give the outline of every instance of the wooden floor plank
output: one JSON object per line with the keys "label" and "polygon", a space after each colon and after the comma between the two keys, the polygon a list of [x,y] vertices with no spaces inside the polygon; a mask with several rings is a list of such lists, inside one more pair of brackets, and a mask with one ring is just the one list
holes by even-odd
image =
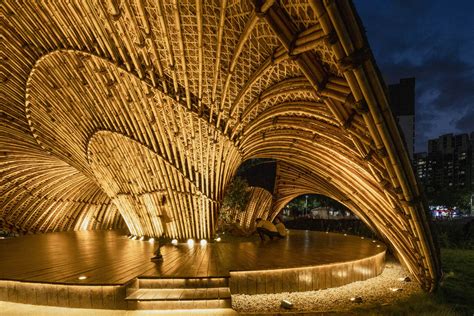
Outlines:
{"label": "wooden floor plank", "polygon": [[[25,236],[11,239],[0,240],[0,280],[12,280],[72,284],[123,284],[138,276],[163,277],[208,277],[229,276],[229,271],[260,270],[309,266],[357,260],[385,251],[385,246],[377,242],[352,236],[344,236],[339,234],[298,231],[291,231],[287,239],[265,242],[209,243],[204,246],[197,243],[192,247],[184,243],[176,246],[169,244],[162,246],[163,262],[150,262],[155,245],[143,241],[127,239],[122,232],[112,231],[85,231],[83,232],[67,232]],[[88,276],[86,280],[77,280],[80,275]]]}

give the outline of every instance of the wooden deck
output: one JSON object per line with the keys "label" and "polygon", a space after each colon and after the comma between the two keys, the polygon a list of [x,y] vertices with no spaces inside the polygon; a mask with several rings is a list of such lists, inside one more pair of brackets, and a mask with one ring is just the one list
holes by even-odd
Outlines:
{"label": "wooden deck", "polygon": [[[386,247],[381,243],[352,236],[345,236],[340,234],[298,231],[291,231],[289,236],[284,240],[260,242],[220,243],[212,243],[202,246],[198,243],[191,247],[186,244],[164,246],[162,252],[164,256],[163,262],[155,263],[150,261],[154,245],[144,241],[130,240],[120,232],[112,231],[93,231],[88,232],[67,232],[25,236],[19,238],[0,240],[0,280],[10,280],[49,283],[103,285],[122,285],[138,276],[157,277],[214,277],[229,276],[229,271],[249,271],[326,265],[327,264],[354,261],[377,255],[385,251]],[[78,280],[80,275],[88,276],[85,280]]]}

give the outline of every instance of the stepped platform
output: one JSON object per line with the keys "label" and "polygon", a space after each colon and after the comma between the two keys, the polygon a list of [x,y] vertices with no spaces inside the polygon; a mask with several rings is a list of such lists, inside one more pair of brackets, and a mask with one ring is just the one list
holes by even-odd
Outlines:
{"label": "stepped platform", "polygon": [[24,236],[19,238],[0,240],[0,251],[2,258],[0,265],[0,300],[32,304],[73,307],[116,309],[172,309],[195,308],[230,308],[232,294],[240,293],[249,294],[315,290],[338,286],[374,277],[383,271],[386,247],[380,242],[342,234],[302,231],[291,231],[286,239],[260,242],[209,243],[203,246],[196,242],[193,247],[186,244],[166,245],[162,248],[163,261],[151,263],[150,258],[155,245],[145,241],[127,239],[123,232],[111,231],[96,231],[92,232],[66,232]]}

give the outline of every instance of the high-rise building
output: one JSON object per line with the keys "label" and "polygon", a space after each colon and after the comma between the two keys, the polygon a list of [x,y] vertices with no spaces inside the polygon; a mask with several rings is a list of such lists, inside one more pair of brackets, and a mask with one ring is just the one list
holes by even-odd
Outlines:
{"label": "high-rise building", "polygon": [[415,78],[404,78],[397,84],[389,85],[389,93],[391,109],[402,133],[402,137],[404,138],[409,156],[412,161],[414,157],[415,120]]}
{"label": "high-rise building", "polygon": [[415,154],[414,161],[415,172],[428,193],[446,189],[454,191],[474,191],[474,158],[473,154],[474,144],[474,131],[470,135],[466,133],[457,135],[450,134],[446,134],[434,139],[428,140],[428,152],[419,153]]}

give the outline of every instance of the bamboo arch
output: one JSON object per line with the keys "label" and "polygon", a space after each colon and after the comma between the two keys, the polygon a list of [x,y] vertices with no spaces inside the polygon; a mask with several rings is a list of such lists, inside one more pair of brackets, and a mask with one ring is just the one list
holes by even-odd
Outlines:
{"label": "bamboo arch", "polygon": [[[350,1],[303,0],[299,1],[198,1],[168,2],[145,0],[95,1],[40,1],[21,4],[12,0],[5,0],[0,9],[5,18],[0,81],[2,94],[0,134],[1,216],[31,231],[113,228],[124,224],[121,215],[143,213],[142,204],[148,204],[144,220],[125,215],[128,227],[150,236],[164,233],[160,223],[153,224],[154,216],[160,212],[160,198],[150,196],[140,205],[137,201],[154,190],[175,190],[169,193],[171,212],[176,220],[172,236],[210,237],[214,232],[216,210],[226,186],[243,160],[254,157],[276,158],[319,177],[314,185],[334,193],[335,197],[354,207],[386,238],[426,290],[435,289],[440,273],[439,262],[425,214],[425,207],[396,125],[388,106],[385,88],[374,62],[360,21]],[[106,192],[103,179],[115,179],[120,187],[132,182],[124,167],[108,168],[122,159],[131,162],[141,191]],[[107,155],[98,144],[111,151],[120,147],[121,155]],[[132,192],[134,203],[116,200]],[[92,137],[98,133],[112,133],[101,140]],[[191,198],[195,192],[201,192],[200,198]],[[386,228],[387,222],[394,222],[393,228]],[[93,171],[100,165],[103,174]],[[132,155],[140,151],[142,159]]]}

